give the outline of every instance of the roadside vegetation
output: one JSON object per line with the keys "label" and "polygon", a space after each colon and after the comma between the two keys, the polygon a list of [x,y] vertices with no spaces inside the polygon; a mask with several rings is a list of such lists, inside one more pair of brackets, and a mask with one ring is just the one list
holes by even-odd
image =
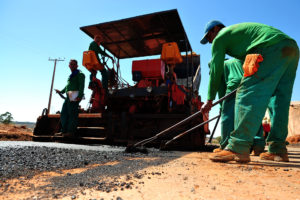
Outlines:
{"label": "roadside vegetation", "polygon": [[5,112],[5,113],[0,115],[0,122],[4,124],[8,124],[12,123],[13,118],[11,113],[9,112]]}

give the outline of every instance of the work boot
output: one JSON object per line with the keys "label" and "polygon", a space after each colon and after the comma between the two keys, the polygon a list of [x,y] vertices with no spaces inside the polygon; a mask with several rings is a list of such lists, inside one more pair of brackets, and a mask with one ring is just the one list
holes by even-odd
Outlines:
{"label": "work boot", "polygon": [[253,148],[252,155],[254,156],[258,156],[262,153],[264,152],[264,147],[258,146],[254,146]]}
{"label": "work boot", "polygon": [[279,154],[275,153],[265,152],[266,153],[261,153],[260,155],[260,159],[263,160],[270,160],[280,162],[289,162],[288,154],[286,153],[277,153]]}
{"label": "work boot", "polygon": [[234,161],[242,163],[246,163],[250,162],[250,158],[249,154],[242,154],[236,153],[232,151],[228,150],[221,150],[223,151],[216,153],[212,153],[214,154],[210,157],[210,161],[211,160],[215,162],[223,162]]}
{"label": "work boot", "polygon": [[213,150],[213,153],[217,153],[222,151],[222,149],[221,148],[217,148]]}

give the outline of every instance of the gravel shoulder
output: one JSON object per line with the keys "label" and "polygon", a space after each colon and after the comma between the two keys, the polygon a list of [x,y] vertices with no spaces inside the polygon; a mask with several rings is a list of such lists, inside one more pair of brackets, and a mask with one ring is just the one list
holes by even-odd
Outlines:
{"label": "gravel shoulder", "polygon": [[224,163],[214,163],[209,160],[210,152],[195,152],[159,151],[155,149],[149,149],[149,154],[130,154],[124,153],[124,147],[94,146],[62,144],[54,143],[12,142],[0,142],[0,199],[119,199],[243,199],[300,199],[300,150],[299,145],[289,146],[290,163],[285,163],[262,161],[257,157],[251,156],[251,163],[242,165],[234,162]]}

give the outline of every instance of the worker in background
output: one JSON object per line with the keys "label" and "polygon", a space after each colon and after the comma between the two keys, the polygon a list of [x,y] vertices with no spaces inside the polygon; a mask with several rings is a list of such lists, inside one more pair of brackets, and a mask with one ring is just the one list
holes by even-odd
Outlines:
{"label": "worker in background", "polygon": [[97,71],[92,69],[90,77],[90,82],[88,88],[92,90],[92,93],[91,97],[90,102],[92,106],[90,112],[93,113],[102,113],[104,109],[105,103],[105,90],[103,89],[101,81],[96,77],[97,73]]}
{"label": "worker in background", "polygon": [[262,124],[263,128],[263,134],[265,139],[267,139],[269,133],[271,129],[270,123],[267,118],[268,117],[265,117]]}
{"label": "worker in background", "polygon": [[198,95],[198,91],[194,91],[194,94],[192,100],[191,100],[193,107],[192,113],[194,113],[200,110],[203,104],[202,100],[201,102],[201,97],[202,96]]}
{"label": "worker in background", "polygon": [[265,139],[267,139],[269,133],[271,129],[270,120],[269,120],[265,117],[262,124],[263,128],[263,134]]}
{"label": "worker in background", "polygon": [[[243,66],[243,61],[236,59],[229,59],[224,62],[224,68],[219,88],[218,93],[219,98],[221,98],[226,95],[227,95],[237,88],[238,88],[244,73],[242,66]],[[234,115],[235,99],[235,95],[229,97],[222,102],[221,109],[221,133],[220,148],[215,149],[213,152],[219,152],[223,150],[227,145],[230,134],[234,129]],[[254,138],[253,144],[251,148],[253,151],[253,155],[257,156],[264,151],[265,143],[263,136],[262,128],[261,127]],[[215,85],[210,85],[213,86]]]}
{"label": "worker in background", "polygon": [[[286,146],[285,140],[287,136],[287,130],[289,107],[295,77],[299,58],[299,49],[296,42],[284,33],[270,26],[258,23],[245,23],[237,24],[226,27],[219,21],[213,20],[206,25],[205,34],[201,41],[202,44],[212,43],[212,56],[208,95],[208,99],[204,106],[204,112],[211,109],[213,101],[220,86],[222,73],[224,69],[224,59],[226,54],[239,59],[245,59],[243,67],[245,72],[236,95],[234,131],[231,132],[228,144],[223,151],[212,154],[211,160],[217,162],[224,162],[234,160],[238,162],[245,163],[250,161],[249,150],[253,142],[253,139],[261,125],[262,120],[271,97],[273,95],[275,100],[272,103],[271,107],[274,112],[271,131],[267,140],[269,147],[268,152],[260,154],[260,159],[265,160],[281,161],[285,162],[289,161]],[[257,63],[263,59],[258,69]]]}
{"label": "worker in background", "polygon": [[105,68],[105,67],[100,60],[99,55],[100,54],[104,61],[104,57],[108,57],[109,58],[114,62],[112,57],[110,56],[104,51],[100,48],[100,45],[103,40],[102,36],[101,35],[97,35],[94,37],[94,41],[90,43],[89,48],[89,50],[94,51],[96,55],[98,62],[104,67],[99,71],[101,72],[103,88],[106,90],[107,93],[108,87],[108,72]]}
{"label": "worker in background", "polygon": [[[195,113],[201,110],[203,103],[201,100],[201,96],[199,94],[198,96],[198,91],[194,91],[194,95],[192,96],[194,96],[191,101],[193,106],[192,109],[193,107],[192,113]],[[209,116],[208,113],[202,113],[202,118],[203,119],[199,120],[199,123],[205,122],[205,121],[209,120]],[[208,134],[210,133],[209,128],[209,124],[207,123],[203,125],[204,129],[204,131]]]}
{"label": "worker in background", "polygon": [[60,119],[62,127],[62,132],[55,135],[61,135],[65,137],[71,137],[75,135],[77,129],[79,104],[82,99],[84,95],[84,90],[85,76],[81,71],[77,69],[78,67],[77,61],[73,59],[71,59],[69,63],[69,67],[71,71],[71,75],[69,76],[67,84],[64,89],[60,90],[55,89],[56,93],[62,94],[66,92],[67,96],[63,104],[61,112]]}

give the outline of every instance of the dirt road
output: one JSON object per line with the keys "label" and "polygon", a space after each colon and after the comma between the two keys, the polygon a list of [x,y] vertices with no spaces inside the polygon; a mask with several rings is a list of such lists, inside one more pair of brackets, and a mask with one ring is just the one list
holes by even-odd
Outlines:
{"label": "dirt road", "polygon": [[0,181],[0,199],[109,199],[152,199],[252,199],[300,199],[300,147],[289,147],[290,163],[284,163],[260,161],[258,157],[251,157],[252,161],[248,164],[241,165],[234,162],[226,163],[213,163],[208,158],[211,153],[207,152],[151,152],[147,155],[137,154],[139,155],[122,154],[119,158],[112,161],[108,158],[105,162],[88,163],[84,167],[41,172],[36,171],[32,176],[22,176],[4,181]]}
{"label": "dirt road", "polygon": [[[290,163],[285,163],[262,161],[257,157],[251,156],[251,162],[243,165],[234,162],[224,163],[214,163],[209,160],[210,152],[162,152],[151,149],[149,155],[139,154],[124,154],[122,148],[115,147],[112,152],[105,148],[65,144],[49,143],[47,147],[42,147],[37,143],[30,143],[31,147],[25,142],[13,142],[9,145],[5,142],[0,142],[0,175],[0,199],[88,199],[103,199],[107,200],[116,199],[195,199],[213,199],[256,199],[266,200],[281,199],[300,199],[300,145],[288,145]],[[32,132],[25,127],[7,126],[1,125],[0,130],[0,140],[31,140]],[[11,150],[19,145],[19,151]],[[5,177],[4,170],[8,170]],[[40,166],[44,167],[43,171]],[[74,150],[66,150],[72,148]]]}

